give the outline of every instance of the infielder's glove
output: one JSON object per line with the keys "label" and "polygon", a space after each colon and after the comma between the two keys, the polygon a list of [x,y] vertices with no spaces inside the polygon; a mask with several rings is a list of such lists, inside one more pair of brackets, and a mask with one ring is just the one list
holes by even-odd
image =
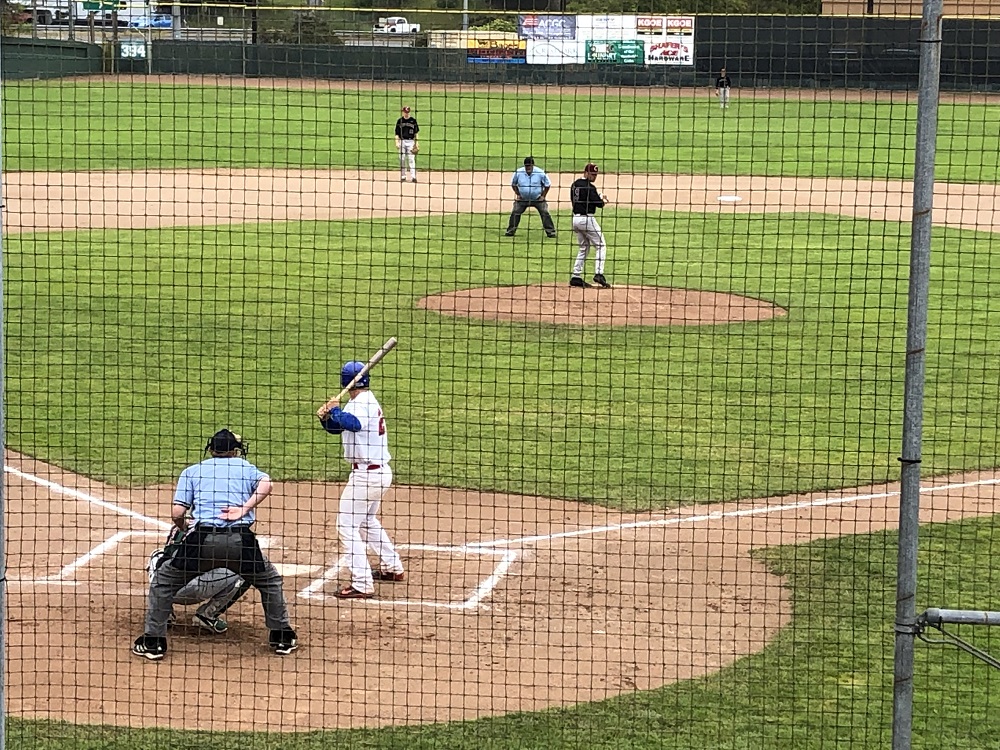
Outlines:
{"label": "infielder's glove", "polygon": [[420,153],[419,152],[419,144],[415,143],[414,144],[411,150],[411,153],[416,154]]}

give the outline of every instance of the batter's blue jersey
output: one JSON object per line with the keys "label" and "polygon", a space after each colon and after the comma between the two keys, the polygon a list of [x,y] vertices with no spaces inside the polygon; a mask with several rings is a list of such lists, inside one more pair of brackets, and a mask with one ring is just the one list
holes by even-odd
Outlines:
{"label": "batter's blue jersey", "polygon": [[268,475],[241,457],[225,458],[213,457],[185,469],[180,476],[175,493],[174,503],[191,509],[194,523],[223,527],[252,524],[255,520],[255,511],[251,511],[238,521],[227,521],[221,518],[223,508],[241,506],[250,498],[260,481]]}

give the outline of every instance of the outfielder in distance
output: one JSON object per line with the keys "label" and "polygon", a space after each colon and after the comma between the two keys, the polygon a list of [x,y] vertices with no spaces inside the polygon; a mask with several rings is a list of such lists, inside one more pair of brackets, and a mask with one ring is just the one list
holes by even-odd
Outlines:
{"label": "outfielder in distance", "polygon": [[717,95],[721,109],[727,109],[729,105],[730,95],[732,84],[731,78],[727,74],[726,68],[722,68],[719,75],[716,80],[715,85]]}
{"label": "outfielder in distance", "polygon": [[[353,467],[341,497],[336,525],[345,553],[351,576],[351,584],[335,594],[340,599],[369,599],[375,595],[374,581],[398,582],[404,580],[404,569],[399,555],[377,516],[383,498],[392,482],[386,424],[382,408],[370,389],[370,373],[366,372],[349,390],[350,402],[342,408],[336,396],[325,403],[317,410],[317,416],[326,432],[341,436],[345,460]],[[346,389],[366,365],[357,361],[349,361],[342,367],[340,385]],[[367,556],[368,547],[379,557],[379,568],[374,570],[370,567]]]}
{"label": "outfielder in distance", "polygon": [[400,182],[406,181],[406,167],[409,167],[411,182],[417,182],[417,176],[415,162],[415,156],[419,150],[417,139],[419,128],[416,118],[410,116],[411,110],[409,106],[404,106],[401,111],[402,115],[397,121],[395,127],[395,139],[396,147],[399,153],[400,173]]}
{"label": "outfielder in distance", "polygon": [[[255,520],[255,508],[271,493],[272,483],[268,475],[244,459],[246,445],[239,436],[223,428],[208,440],[204,449],[212,456],[183,470],[177,484],[171,514],[174,525],[186,532],[175,555],[157,568],[150,585],[144,633],[135,640],[131,653],[152,660],[162,660],[167,652],[167,625],[177,593],[202,574],[223,567],[237,574],[260,592],[271,648],[279,655],[289,654],[298,647],[296,632],[291,628],[280,575],[272,563],[264,557],[251,526]],[[187,520],[189,511],[194,525]]]}

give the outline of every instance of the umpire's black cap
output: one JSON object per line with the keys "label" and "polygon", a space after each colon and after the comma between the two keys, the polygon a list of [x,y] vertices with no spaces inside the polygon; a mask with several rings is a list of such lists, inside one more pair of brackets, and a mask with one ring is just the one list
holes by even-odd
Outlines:
{"label": "umpire's black cap", "polygon": [[206,449],[214,453],[226,453],[238,450],[245,448],[244,447],[241,437],[227,429],[221,429],[210,438],[206,445]]}
{"label": "umpire's black cap", "polygon": [[533,157],[531,156],[527,156],[526,158],[525,156],[523,163],[525,166],[530,165],[534,165],[535,161]]}

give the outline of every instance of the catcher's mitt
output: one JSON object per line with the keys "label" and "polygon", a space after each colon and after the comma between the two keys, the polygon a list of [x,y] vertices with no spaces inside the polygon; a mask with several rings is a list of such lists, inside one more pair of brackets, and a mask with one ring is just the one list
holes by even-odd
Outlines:
{"label": "catcher's mitt", "polygon": [[416,154],[420,153],[419,152],[419,144],[415,143],[414,144],[411,150],[411,153]]}

